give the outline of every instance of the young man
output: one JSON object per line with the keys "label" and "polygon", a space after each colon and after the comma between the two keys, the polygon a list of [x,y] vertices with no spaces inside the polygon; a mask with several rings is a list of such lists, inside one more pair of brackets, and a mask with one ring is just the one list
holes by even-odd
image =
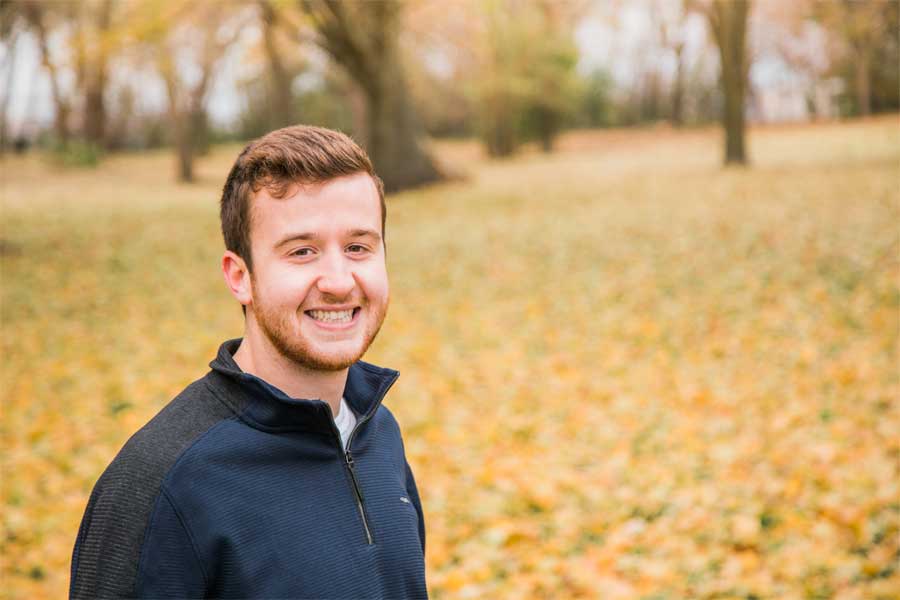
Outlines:
{"label": "young man", "polygon": [[244,148],[227,178],[221,201],[221,218],[226,250],[221,264],[227,286],[246,312],[244,337],[223,343],[206,376],[190,385],[127,442],[94,486],[73,550],[71,598],[141,597],[146,598],[426,598],[424,520],[414,477],[406,461],[398,423],[381,401],[399,373],[359,361],[383,324],[389,300],[384,241],[385,211],[382,186],[366,154],[345,135],[321,128],[297,126],[274,131]]}

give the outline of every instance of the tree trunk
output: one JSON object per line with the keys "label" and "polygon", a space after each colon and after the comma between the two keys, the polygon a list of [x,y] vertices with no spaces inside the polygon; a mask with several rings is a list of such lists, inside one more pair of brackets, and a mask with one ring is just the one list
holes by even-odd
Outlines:
{"label": "tree trunk", "polygon": [[87,141],[101,147],[104,145],[105,135],[105,111],[103,93],[105,75],[97,75],[96,77],[92,77],[85,95],[85,137]]}
{"label": "tree trunk", "polygon": [[[236,14],[228,3],[190,2],[184,5],[189,12],[180,15],[149,38],[155,52],[156,66],[164,83],[168,102],[168,113],[175,153],[177,180],[184,182],[194,182],[194,161],[199,151],[203,151],[209,143],[208,116],[206,109],[207,93],[213,81],[215,69],[231,44],[235,42],[240,34],[243,23],[237,20],[225,37],[223,24]],[[190,46],[200,52],[195,61],[185,61],[194,71],[199,71],[199,81],[187,83],[180,77],[185,63],[176,64],[175,59],[181,42],[178,33],[190,33]]]}
{"label": "tree trunk", "polygon": [[359,85],[366,99],[365,132],[366,147],[377,172],[384,182],[386,191],[395,191],[442,179],[441,175],[419,139],[423,129],[410,99],[397,40],[401,4],[397,2],[370,2],[350,3],[337,0],[301,0],[301,5],[310,17],[320,35],[320,43],[336,62],[342,66]]}
{"label": "tree trunk", "polygon": [[42,64],[48,71],[51,89],[51,95],[55,104],[54,127],[58,143],[64,147],[68,145],[69,137],[69,131],[68,122],[70,110],[70,105],[60,89],[56,65],[51,58],[47,40],[47,32],[44,20],[44,10],[42,6],[33,2],[24,4],[26,17],[35,31],[40,52]]}
{"label": "tree trunk", "polygon": [[746,56],[746,33],[749,4],[748,0],[714,0],[709,16],[710,22],[719,50],[721,65],[721,82],[724,98],[723,124],[725,132],[725,164],[743,164],[747,163],[745,148],[745,101],[748,72],[748,64]]}
{"label": "tree trunk", "polygon": [[500,96],[488,99],[487,104],[491,107],[486,111],[488,122],[484,124],[485,130],[485,138],[488,154],[492,157],[504,157],[511,156],[515,151],[518,144],[515,127],[508,113],[511,101],[501,94]]}
{"label": "tree trunk", "polygon": [[674,127],[682,127],[684,120],[683,111],[684,113],[684,63],[683,54],[684,44],[680,43],[675,46],[676,68],[673,84],[671,99],[671,122]]}
{"label": "tree trunk", "polygon": [[362,85],[367,97],[368,110],[366,114],[368,149],[376,171],[383,180],[386,190],[393,191],[413,187],[439,179],[439,174],[431,159],[420,144],[419,135],[421,128],[417,115],[411,104],[399,59],[394,49],[386,50],[375,80]]}
{"label": "tree trunk", "polygon": [[549,153],[553,151],[555,138],[559,129],[558,116],[553,110],[546,107],[538,107],[536,114],[536,122],[541,149],[545,153]]}
{"label": "tree trunk", "polygon": [[191,117],[180,119],[181,122],[176,124],[175,140],[176,144],[178,180],[186,183],[190,183],[194,181],[194,173],[193,169],[194,161],[194,152],[193,133],[190,126]]}
{"label": "tree trunk", "polygon": [[86,57],[85,74],[85,107],[84,120],[85,128],[84,133],[87,141],[100,147],[104,147],[105,139],[106,111],[105,110],[104,95],[107,79],[107,60],[108,52],[106,48],[111,16],[112,0],[106,0],[98,9],[96,24],[96,32],[95,47],[91,48],[90,56]]}
{"label": "tree trunk", "polygon": [[292,79],[281,58],[281,54],[276,42],[277,14],[271,3],[266,0],[260,0],[260,8],[263,25],[263,40],[269,68],[270,78],[270,96],[272,103],[271,108],[270,125],[275,129],[290,125],[295,122],[293,114],[293,96],[291,87]]}
{"label": "tree trunk", "polygon": [[177,180],[187,183],[193,182],[194,141],[195,135],[192,129],[193,122],[192,115],[189,109],[181,105],[183,96],[179,93],[179,86],[175,71],[167,56],[161,62],[161,72],[166,89],[169,106],[168,110],[170,122],[173,128],[173,141],[175,146],[176,170]]}
{"label": "tree trunk", "polygon": [[368,132],[368,103],[367,96],[360,87],[357,81],[346,78],[339,89],[344,90],[351,112],[351,129],[354,139],[363,147],[369,147]]}
{"label": "tree trunk", "polygon": [[857,48],[855,54],[854,68],[855,70],[855,88],[858,112],[860,116],[867,116],[871,114],[871,96],[870,73],[870,54],[867,48]]}
{"label": "tree trunk", "polygon": [[176,148],[177,172],[179,181],[190,183],[194,181],[194,164],[196,157],[208,152],[208,118],[202,102],[202,94],[199,90],[195,89],[187,107],[175,107],[170,113],[172,121],[175,125],[174,140]]}

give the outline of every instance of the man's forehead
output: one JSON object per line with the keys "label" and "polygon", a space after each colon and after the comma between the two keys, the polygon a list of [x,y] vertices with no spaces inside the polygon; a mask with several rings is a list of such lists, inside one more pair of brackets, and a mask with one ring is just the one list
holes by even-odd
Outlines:
{"label": "man's forehead", "polygon": [[[346,225],[347,229],[365,229],[377,224],[377,229],[381,229],[381,206],[375,183],[367,173],[361,173],[316,183],[296,183],[275,192],[264,187],[254,194],[250,204],[250,217],[253,226],[264,223],[267,228],[272,227],[279,229],[294,228],[291,224],[295,222],[329,221],[339,218],[344,221],[351,221],[356,225]],[[276,193],[283,190],[284,194]]]}

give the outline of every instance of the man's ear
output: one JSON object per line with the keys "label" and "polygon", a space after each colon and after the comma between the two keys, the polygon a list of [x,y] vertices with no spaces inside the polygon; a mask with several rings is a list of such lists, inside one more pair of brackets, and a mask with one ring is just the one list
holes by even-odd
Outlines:
{"label": "man's ear", "polygon": [[249,305],[252,300],[252,287],[250,279],[250,273],[243,259],[232,251],[226,251],[223,256],[222,261],[222,268],[224,279],[232,294],[239,303],[245,306]]}

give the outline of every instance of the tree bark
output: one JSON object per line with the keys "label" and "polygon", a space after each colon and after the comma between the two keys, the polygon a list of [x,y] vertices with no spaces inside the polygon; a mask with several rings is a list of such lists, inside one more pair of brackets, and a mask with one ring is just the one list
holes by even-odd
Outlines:
{"label": "tree bark", "polygon": [[167,93],[169,109],[168,110],[170,122],[173,128],[173,138],[176,154],[176,176],[179,181],[189,183],[193,181],[193,161],[194,157],[193,140],[191,129],[191,120],[189,114],[181,105],[181,96],[176,73],[168,55],[164,55],[160,62],[160,69]]}
{"label": "tree bark", "polygon": [[276,39],[276,34],[278,23],[278,16],[276,10],[268,0],[260,0],[259,4],[263,29],[263,40],[269,68],[270,78],[270,97],[272,102],[271,125],[273,129],[284,127],[294,123],[293,106],[292,79],[282,60]]}
{"label": "tree bark", "polygon": [[410,99],[397,40],[401,4],[395,1],[346,3],[335,0],[301,0],[301,5],[311,18],[320,36],[320,44],[336,62],[342,66],[358,84],[366,99],[365,139],[367,149],[377,172],[384,182],[386,191],[395,191],[435,181],[442,178],[432,159],[420,142],[423,129]]}
{"label": "tree bark", "polygon": [[718,46],[721,65],[721,83],[724,99],[723,124],[725,132],[725,164],[743,164],[747,162],[745,147],[745,102],[748,74],[748,63],[746,55],[746,35],[749,0],[714,0],[708,14],[709,22]]}
{"label": "tree bark", "polygon": [[674,48],[676,60],[676,70],[674,78],[671,99],[671,122],[674,127],[681,127],[684,122],[684,71],[684,59],[683,57],[684,43],[677,43]]}
{"label": "tree bark", "polygon": [[486,131],[485,136],[488,155],[497,158],[510,156],[515,152],[518,142],[514,124],[505,112],[510,110],[511,101],[502,93],[498,92],[484,100],[488,108],[485,112],[487,121],[484,126]]}
{"label": "tree bark", "polygon": [[871,113],[871,97],[870,68],[871,64],[869,48],[861,48],[857,47],[855,51],[854,69],[855,73],[855,87],[858,109],[860,116],[869,116]]}
{"label": "tree bark", "polygon": [[[204,16],[195,33],[200,37],[200,54],[197,66],[200,72],[200,80],[190,87],[181,80],[173,60],[174,49],[162,39],[159,46],[158,67],[166,87],[169,117],[173,127],[173,140],[175,145],[177,178],[184,182],[194,182],[194,158],[204,150],[208,140],[207,134],[208,120],[205,106],[207,94],[212,82],[217,64],[227,49],[238,37],[241,27],[235,27],[228,39],[221,39],[218,32],[224,15]],[[209,5],[205,7],[215,9],[216,5]]]}
{"label": "tree bark", "polygon": [[186,183],[190,183],[194,181],[194,168],[193,170],[195,152],[193,139],[193,135],[190,124],[191,119],[187,118],[183,118],[176,122],[175,139],[177,162],[177,172],[178,180]]}
{"label": "tree bark", "polygon": [[432,161],[420,144],[419,139],[421,128],[417,115],[411,104],[407,88],[398,57],[392,55],[395,49],[385,49],[382,67],[373,80],[362,85],[368,103],[367,122],[369,148],[375,168],[384,181],[386,189],[392,191],[416,186],[439,179],[439,175]]}
{"label": "tree bark", "polygon": [[552,110],[546,107],[538,107],[536,113],[536,123],[541,149],[544,153],[549,153],[553,151],[555,139],[560,127],[558,114]]}
{"label": "tree bark", "polygon": [[85,59],[84,84],[85,88],[84,123],[84,133],[87,141],[101,147],[105,145],[105,136],[106,114],[104,96],[107,81],[108,53],[106,46],[106,37],[110,28],[112,0],[106,0],[99,6],[96,18],[96,38],[89,54]]}

